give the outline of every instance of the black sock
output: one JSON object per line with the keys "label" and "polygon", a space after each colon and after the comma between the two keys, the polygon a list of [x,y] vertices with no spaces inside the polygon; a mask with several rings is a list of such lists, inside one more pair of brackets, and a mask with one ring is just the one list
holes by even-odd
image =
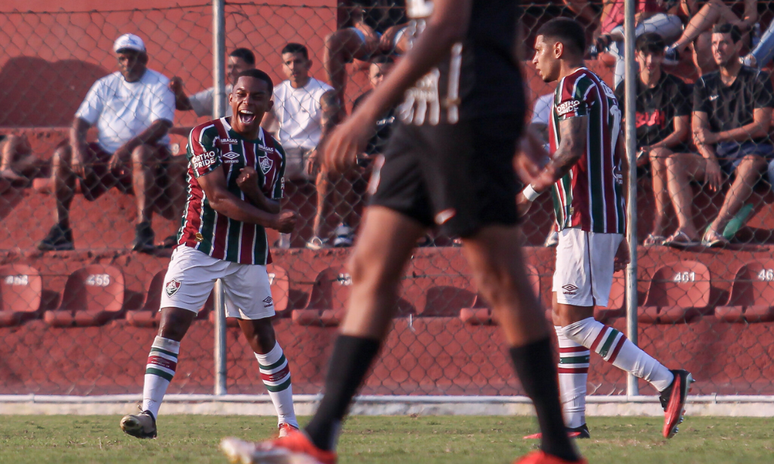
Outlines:
{"label": "black sock", "polygon": [[306,433],[317,447],[326,450],[334,450],[343,418],[353,397],[363,381],[371,365],[379,350],[381,342],[374,339],[340,335],[335,343],[326,379],[324,396],[316,413],[305,429]]}
{"label": "black sock", "polygon": [[510,348],[510,353],[518,376],[526,393],[533,401],[542,435],[541,449],[547,453],[569,461],[574,461],[580,458],[576,450],[568,437],[562,414],[556,370],[552,354],[552,350],[549,337],[545,339],[522,346]]}

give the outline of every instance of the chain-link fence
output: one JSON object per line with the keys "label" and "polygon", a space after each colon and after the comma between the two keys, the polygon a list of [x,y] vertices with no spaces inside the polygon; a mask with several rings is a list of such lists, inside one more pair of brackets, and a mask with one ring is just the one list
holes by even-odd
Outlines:
{"label": "chain-link fence", "polygon": [[[212,88],[212,5],[120,10],[117,2],[111,11],[0,12],[0,94],[0,132],[5,135],[0,170],[0,394],[107,394],[140,392],[148,350],[156,333],[165,273],[183,207],[182,189],[184,174],[174,169],[186,149],[189,128],[211,118],[197,115],[198,93]],[[638,344],[669,367],[692,370],[699,394],[774,394],[774,258],[771,251],[774,195],[768,176],[769,147],[770,77],[751,81],[749,93],[726,101],[727,95],[696,91],[699,74],[713,69],[706,33],[713,23],[735,21],[712,0],[700,10],[689,2],[640,1],[637,35],[655,31],[663,42],[639,41],[636,126],[638,138]],[[288,175],[283,206],[299,212],[299,225],[290,237],[268,232],[274,263],[268,266],[277,313],[274,329],[290,363],[295,393],[319,393],[333,339],[342,317],[350,281],[346,270],[347,246],[362,214],[369,172],[382,145],[376,138],[357,171],[344,180],[306,174],[304,165],[321,135],[308,128],[350,113],[355,100],[377,83],[403,48],[404,7],[380,0],[365,8],[346,1],[338,6],[313,2],[286,4],[226,3],[226,53],[242,48],[254,52],[256,67],[269,73],[277,87],[287,80],[305,83],[304,69],[292,70],[283,51],[289,42],[306,46],[308,74],[337,96],[327,114],[321,93],[302,103],[293,85],[275,100],[275,134],[298,164]],[[401,285],[398,318],[363,394],[510,395],[521,393],[487,303],[478,297],[469,269],[453,238],[430,233],[416,248]],[[115,175],[110,155],[86,163],[100,182],[89,183],[71,167],[73,141],[102,142],[101,113],[84,128],[72,122],[93,83],[117,70],[113,42],[127,32],[143,39],[150,69],[176,81],[169,155],[159,150],[144,158],[126,156]],[[588,66],[622,97],[627,87],[620,85],[622,2],[548,1],[523,4],[524,56],[530,56],[538,27],[557,16],[575,17],[587,27]],[[207,301],[181,346],[180,363],[169,393],[210,393],[214,384],[212,301]],[[546,308],[550,307],[555,252],[551,245],[554,228],[553,207],[547,194],[534,205],[523,227],[532,283]],[[228,326],[228,393],[263,393],[257,365],[237,326]],[[766,71],[770,3],[758,1],[755,19],[744,10],[746,4],[727,2],[744,30],[738,55],[752,55]],[[542,82],[529,60],[523,67],[531,98],[531,125],[548,139],[552,98],[555,85]],[[626,392],[625,374],[593,356],[588,380],[590,394],[612,395]],[[609,307],[596,310],[599,319],[625,333],[623,274],[615,277]],[[742,159],[724,166],[717,186],[707,181],[706,146],[723,159]],[[711,134],[740,127],[755,134],[736,137],[738,149]],[[661,66],[661,47],[676,44],[675,65]],[[152,176],[142,205],[135,177]],[[47,236],[59,224],[73,235]],[[152,237],[140,224],[151,213]],[[733,113],[735,119],[720,127],[719,117]],[[705,125],[697,124],[697,109],[709,117]],[[701,26],[704,36],[684,37]],[[140,237],[142,252],[130,251]],[[160,90],[151,98],[171,98]],[[727,109],[739,102],[739,113]]]}

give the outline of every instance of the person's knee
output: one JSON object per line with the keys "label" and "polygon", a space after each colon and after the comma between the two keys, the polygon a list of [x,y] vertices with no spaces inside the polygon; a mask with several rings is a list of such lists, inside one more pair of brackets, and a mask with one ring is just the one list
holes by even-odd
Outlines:
{"label": "person's knee", "polygon": [[52,160],[54,166],[59,166],[61,167],[70,165],[72,152],[69,144],[58,147],[54,152]]}
{"label": "person's knee", "polygon": [[391,288],[395,287],[400,278],[400,274],[399,269],[391,269],[387,266],[388,261],[385,256],[380,256],[380,251],[374,250],[364,250],[363,247],[358,247],[352,254],[347,266],[353,285],[365,285],[377,292],[387,291]]}
{"label": "person's knee", "polygon": [[762,174],[762,170],[768,166],[766,160],[761,157],[753,155],[748,155],[743,158],[737,169],[739,177],[743,177],[748,180],[753,177],[760,177]]}
{"label": "person's knee", "polygon": [[196,315],[193,312],[178,308],[163,308],[162,315],[159,327],[158,335],[162,337],[178,341],[182,340],[191,322]]}
{"label": "person's knee", "polygon": [[135,167],[140,168],[146,167],[152,159],[154,152],[153,148],[145,144],[141,144],[134,149],[131,153],[132,162]]}
{"label": "person's knee", "polygon": [[667,148],[655,148],[650,150],[649,155],[650,161],[652,165],[657,167],[666,166],[667,160],[671,158],[673,154],[673,152]]}

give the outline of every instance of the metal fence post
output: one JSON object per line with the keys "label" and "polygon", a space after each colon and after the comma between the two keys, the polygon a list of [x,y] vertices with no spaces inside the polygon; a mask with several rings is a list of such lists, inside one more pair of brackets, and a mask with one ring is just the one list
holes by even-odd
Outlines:
{"label": "metal fence post", "polygon": [[[226,107],[225,82],[225,0],[213,0],[213,78],[215,91],[213,117],[218,118],[224,116]],[[215,367],[215,378],[214,395],[227,395],[226,324],[223,287],[222,282],[219,278],[215,284],[214,290],[215,332],[215,345],[214,349]]]}
{"label": "metal fence post", "polygon": [[[625,39],[624,53],[625,67],[625,115],[625,127],[626,155],[629,161],[629,178],[627,210],[627,231],[626,238],[628,245],[631,259],[626,269],[626,302],[627,336],[632,343],[637,344],[637,336],[638,332],[637,319],[638,300],[637,295],[637,194],[636,137],[636,103],[637,75],[634,57],[635,31],[634,15],[635,11],[635,0],[625,0],[625,21],[624,25]],[[639,396],[637,378],[631,374],[627,375],[627,396]]]}

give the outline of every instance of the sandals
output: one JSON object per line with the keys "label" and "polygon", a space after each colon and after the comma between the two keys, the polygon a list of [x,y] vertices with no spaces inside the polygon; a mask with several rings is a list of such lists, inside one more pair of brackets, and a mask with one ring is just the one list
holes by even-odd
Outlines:
{"label": "sandals", "polygon": [[705,233],[702,239],[701,244],[706,247],[724,247],[730,244],[730,241],[720,234],[714,231],[708,229]]}
{"label": "sandals", "polygon": [[679,249],[697,246],[704,243],[696,240],[691,239],[684,231],[678,229],[674,234],[664,241],[664,245]]}
{"label": "sandals", "polygon": [[[663,246],[667,238],[664,236],[650,233],[643,243],[643,246],[649,247],[654,246]],[[544,245],[547,246],[549,245]]]}

